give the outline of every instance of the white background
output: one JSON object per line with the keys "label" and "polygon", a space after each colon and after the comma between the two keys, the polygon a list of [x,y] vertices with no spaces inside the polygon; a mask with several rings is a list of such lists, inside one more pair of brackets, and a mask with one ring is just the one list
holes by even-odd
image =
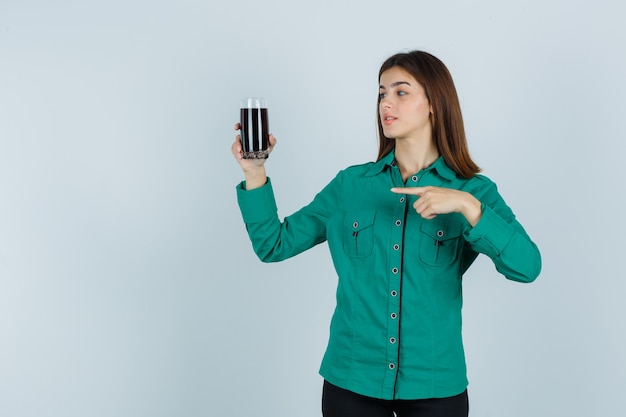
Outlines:
{"label": "white background", "polygon": [[464,331],[469,368],[471,413],[474,417],[621,415],[626,377],[626,358],[623,181],[626,53],[626,32],[618,1],[338,1],[214,1],[188,0],[30,1],[2,0],[0,7],[0,416],[320,416],[321,379],[317,372],[326,344],[336,281],[326,244],[280,264],[262,265],[253,254],[235,200],[235,185],[243,176],[230,154],[241,96],[262,95],[269,100],[271,129],[280,141],[268,163],[282,218],[307,203],[342,168],[376,158],[375,114],[378,66],[393,53],[414,49],[425,49],[442,59],[452,72],[461,100],[472,156],[495,182],[543,253],[544,269],[539,279],[530,286],[509,282],[497,274],[488,259],[481,256],[465,278]]}

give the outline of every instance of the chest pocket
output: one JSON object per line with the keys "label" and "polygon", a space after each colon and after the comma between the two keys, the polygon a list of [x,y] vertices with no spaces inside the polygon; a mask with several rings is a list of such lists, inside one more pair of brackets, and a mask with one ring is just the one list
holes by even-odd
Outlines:
{"label": "chest pocket", "polygon": [[343,223],[343,245],[345,253],[351,257],[364,257],[368,256],[372,253],[374,244],[374,223],[376,211],[359,211],[346,213]]}
{"label": "chest pocket", "polygon": [[426,264],[436,266],[440,266],[448,264],[455,260],[459,250],[460,236],[462,232],[462,225],[457,222],[448,222],[434,219],[424,221],[421,227],[420,259]]}

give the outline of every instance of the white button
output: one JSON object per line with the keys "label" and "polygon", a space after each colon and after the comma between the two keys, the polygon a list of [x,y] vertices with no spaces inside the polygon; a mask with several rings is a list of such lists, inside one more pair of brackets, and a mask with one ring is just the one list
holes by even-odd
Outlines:
{"label": "white button", "polygon": [[397,251],[398,249],[399,251],[399,246],[398,244],[394,244],[393,249]]}
{"label": "white button", "polygon": [[395,370],[395,364],[393,363],[389,363],[389,369],[393,370],[394,368]]}
{"label": "white button", "polygon": [[395,344],[396,342],[396,338],[392,337],[389,339],[389,341],[391,344]]}
{"label": "white button", "polygon": [[392,269],[392,273],[394,274],[397,274],[399,272],[398,268],[393,267],[395,268]]}
{"label": "white button", "polygon": [[392,290],[391,292],[391,296],[394,297],[398,296],[397,295],[397,291],[396,290]]}
{"label": "white button", "polygon": [[397,314],[395,313],[391,313],[391,315],[390,315],[392,319],[396,319],[397,318]]}
{"label": "white button", "polygon": [[400,198],[400,203],[403,203],[405,200],[405,198],[403,197]]}
{"label": "white button", "polygon": [[401,220],[396,220],[395,224],[397,225],[395,226],[400,226],[402,224]]}
{"label": "white button", "polygon": [[418,177],[417,176],[413,176],[412,179],[413,182],[417,182],[418,181]]}
{"label": "white button", "polygon": [[437,230],[437,236],[439,237],[443,237],[444,235],[445,234],[443,230],[439,230],[438,232]]}
{"label": "white button", "polygon": [[359,225],[359,223],[355,221],[353,224],[353,228],[357,228]]}

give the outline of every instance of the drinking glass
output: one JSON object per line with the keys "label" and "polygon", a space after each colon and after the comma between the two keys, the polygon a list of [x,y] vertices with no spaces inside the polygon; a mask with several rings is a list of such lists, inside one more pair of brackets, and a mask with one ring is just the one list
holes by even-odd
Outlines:
{"label": "drinking glass", "polygon": [[267,101],[262,97],[248,97],[241,100],[240,112],[241,138],[243,154],[243,159],[266,159],[269,155],[269,131]]}

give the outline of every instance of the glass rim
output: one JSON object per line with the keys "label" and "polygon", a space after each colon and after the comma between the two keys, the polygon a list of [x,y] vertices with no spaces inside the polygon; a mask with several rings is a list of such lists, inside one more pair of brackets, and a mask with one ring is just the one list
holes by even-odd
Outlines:
{"label": "glass rim", "polygon": [[258,96],[249,96],[251,97],[246,97],[240,100],[240,104],[241,108],[266,108],[267,106],[267,101],[264,97]]}

